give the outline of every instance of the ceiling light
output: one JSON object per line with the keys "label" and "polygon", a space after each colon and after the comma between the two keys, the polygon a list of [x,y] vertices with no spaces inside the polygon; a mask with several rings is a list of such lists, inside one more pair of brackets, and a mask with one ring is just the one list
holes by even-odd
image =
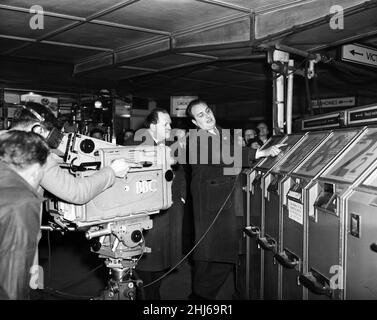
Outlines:
{"label": "ceiling light", "polygon": [[101,109],[102,107],[102,102],[98,100],[94,102],[94,107],[97,109]]}

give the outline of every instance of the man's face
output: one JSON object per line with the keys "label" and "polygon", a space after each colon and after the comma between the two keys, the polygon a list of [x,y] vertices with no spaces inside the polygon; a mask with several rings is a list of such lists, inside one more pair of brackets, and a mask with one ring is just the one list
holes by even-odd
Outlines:
{"label": "man's face", "polygon": [[46,139],[48,136],[50,132],[50,131],[45,128],[41,123],[37,122],[25,129],[25,131],[33,131],[33,132],[38,134],[42,136],[42,137]]}
{"label": "man's face", "polygon": [[257,127],[259,131],[259,135],[262,136],[267,136],[269,132],[267,125],[264,123],[260,123]]}
{"label": "man's face", "polygon": [[94,133],[93,133],[92,137],[98,139],[103,140],[103,136],[100,132],[96,132]]}
{"label": "man's face", "polygon": [[200,128],[204,130],[209,130],[214,129],[216,124],[216,120],[212,111],[205,103],[200,103],[202,104],[195,105],[191,110],[192,113],[195,120],[192,120],[193,123]]}
{"label": "man's face", "polygon": [[133,133],[129,131],[126,131],[124,134],[124,140],[126,140],[132,137],[133,135]]}
{"label": "man's face", "polygon": [[255,138],[256,134],[256,132],[252,129],[249,129],[245,130],[245,141],[247,142]]}
{"label": "man's face", "polygon": [[171,135],[171,120],[170,115],[166,113],[158,112],[158,120],[156,124],[152,124],[151,127],[155,135],[156,140],[161,141],[163,141],[169,139]]}

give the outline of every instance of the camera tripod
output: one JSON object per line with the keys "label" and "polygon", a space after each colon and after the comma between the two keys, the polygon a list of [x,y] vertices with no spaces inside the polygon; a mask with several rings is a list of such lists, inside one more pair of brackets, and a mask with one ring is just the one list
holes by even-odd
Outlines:
{"label": "camera tripod", "polygon": [[151,252],[150,248],[145,247],[142,230],[152,228],[152,222],[149,217],[140,217],[134,219],[119,221],[104,226],[104,228],[91,230],[86,233],[87,240],[93,239],[91,246],[92,251],[98,253],[100,258],[104,258],[106,266],[109,270],[111,277],[106,287],[96,299],[109,300],[137,300],[137,289],[140,288],[141,296],[143,296],[143,292],[142,288],[143,282],[138,278],[137,274],[134,270],[142,254]]}
{"label": "camera tripod", "polygon": [[113,259],[108,259],[105,263],[110,270],[111,278],[110,278],[106,287],[97,299],[106,300],[137,300],[137,289],[142,287],[143,283],[142,280],[138,279],[135,273],[133,270],[136,265],[136,261],[125,261],[129,265],[125,267],[124,263],[119,267],[118,262]]}

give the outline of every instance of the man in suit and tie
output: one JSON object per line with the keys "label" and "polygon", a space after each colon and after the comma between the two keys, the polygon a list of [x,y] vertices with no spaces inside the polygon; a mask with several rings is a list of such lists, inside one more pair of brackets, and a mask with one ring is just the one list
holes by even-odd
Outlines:
{"label": "man in suit and tie", "polygon": [[[229,137],[225,129],[221,129],[216,123],[216,119],[211,109],[206,102],[199,100],[192,100],[185,111],[187,115],[198,128],[193,133],[190,129],[189,144],[190,163],[192,168],[191,185],[191,191],[193,206],[195,237],[195,242],[199,242],[201,238],[205,236],[195,250],[193,257],[194,261],[193,292],[190,298],[211,300],[215,299],[219,291],[229,275],[233,270],[238,257],[239,241],[242,235],[242,228],[243,214],[241,179],[236,179],[241,170],[242,166],[250,166],[251,162],[261,157],[274,156],[280,153],[279,145],[263,150],[258,150],[242,146]],[[229,151],[234,151],[234,155],[240,157],[231,165],[224,155]],[[225,171],[225,169],[234,169],[234,175],[229,174],[232,170]],[[196,150],[192,150],[191,146],[197,146]]]}
{"label": "man in suit and tie", "polygon": [[[153,227],[145,232],[145,244],[152,249],[152,252],[144,254],[136,267],[137,272],[145,286],[144,291],[146,300],[160,300],[160,289],[161,281],[156,280],[162,276],[167,269],[173,267],[180,260],[182,253],[182,228],[184,209],[184,203],[186,196],[186,182],[183,168],[178,164],[172,166],[174,173],[174,177],[172,185],[172,196],[173,204],[168,210],[162,210],[157,214],[151,216],[153,223]],[[172,132],[170,114],[164,109],[160,108],[156,108],[147,116],[144,122],[144,129],[135,133],[135,144],[162,145],[170,145],[173,140],[171,138]],[[149,286],[148,284],[155,281],[157,282]],[[144,139],[140,139],[140,132]]]}

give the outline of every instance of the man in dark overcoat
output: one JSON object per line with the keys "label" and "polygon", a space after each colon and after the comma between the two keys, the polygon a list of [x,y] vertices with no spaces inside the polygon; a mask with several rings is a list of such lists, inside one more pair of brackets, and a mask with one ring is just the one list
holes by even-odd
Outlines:
{"label": "man in dark overcoat", "polygon": [[239,244],[242,234],[242,218],[244,214],[243,210],[241,181],[239,174],[243,166],[249,166],[257,158],[268,156],[275,156],[280,152],[279,145],[265,150],[257,150],[242,146],[242,136],[232,138],[227,130],[222,129],[216,125],[216,120],[212,111],[204,101],[194,100],[187,106],[186,114],[199,129],[195,131],[190,130],[188,150],[192,169],[191,188],[194,216],[195,242],[200,241],[201,237],[206,233],[203,239],[195,250],[193,255],[194,263],[193,292],[190,298],[197,299],[215,299],[217,294],[237,262]]}

